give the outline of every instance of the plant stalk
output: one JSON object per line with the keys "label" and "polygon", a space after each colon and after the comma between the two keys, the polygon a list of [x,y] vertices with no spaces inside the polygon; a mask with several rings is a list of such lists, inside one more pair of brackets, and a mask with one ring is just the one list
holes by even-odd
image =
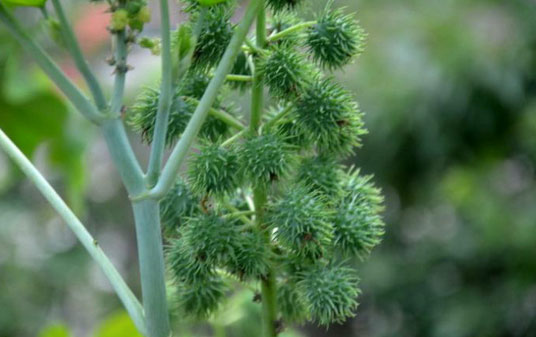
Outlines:
{"label": "plant stalk", "polygon": [[[274,270],[269,270],[268,274],[261,280],[262,311],[263,337],[276,337],[278,333],[276,324],[277,316],[276,293],[276,286]],[[252,94],[250,130],[251,134],[258,134],[262,119],[264,108],[264,81],[262,76],[259,72],[254,71]],[[267,194],[265,186],[256,186],[254,189],[254,202],[256,214],[256,225],[260,232],[264,232],[266,236],[266,244],[270,245],[271,239],[270,232],[265,230],[264,216],[267,199]],[[256,34],[257,48],[262,50],[266,45],[267,41],[266,34],[266,16],[264,3],[263,3],[257,17],[256,30]]]}
{"label": "plant stalk", "polygon": [[94,260],[100,267],[111,284],[136,326],[142,333],[146,332],[145,320],[142,307],[135,295],[132,292],[115,267],[102,250],[99,245],[72,211],[65,203],[53,188],[33,165],[7,136],[0,128],[0,146],[19,167],[35,185],[42,194],[67,224]]}
{"label": "plant stalk", "polygon": [[145,314],[147,330],[147,337],[169,337],[170,331],[165,282],[165,272],[163,250],[160,223],[159,204],[157,200],[148,199],[133,203],[133,207],[135,220],[142,291],[142,301]]}

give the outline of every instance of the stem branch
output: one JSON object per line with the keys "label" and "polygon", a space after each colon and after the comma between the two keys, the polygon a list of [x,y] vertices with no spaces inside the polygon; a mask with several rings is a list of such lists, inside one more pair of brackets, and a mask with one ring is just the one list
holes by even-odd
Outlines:
{"label": "stem branch", "polygon": [[249,5],[243,18],[240,24],[237,28],[218,66],[214,76],[210,82],[193,115],[180,140],[174,148],[158,182],[151,192],[151,195],[155,198],[162,198],[173,185],[177,174],[192,144],[209,112],[215,100],[219,90],[223,84],[236,59],[238,53],[251,24],[260,8],[261,0],[252,0]]}
{"label": "stem branch", "polygon": [[170,27],[169,9],[167,0],[160,0],[161,21],[160,30],[161,30],[162,56],[161,85],[160,96],[158,102],[159,103],[157,112],[154,133],[154,137],[151,150],[147,175],[146,179],[148,186],[153,187],[156,183],[160,173],[165,147],[169,116],[173,91],[172,74],[172,69]]}

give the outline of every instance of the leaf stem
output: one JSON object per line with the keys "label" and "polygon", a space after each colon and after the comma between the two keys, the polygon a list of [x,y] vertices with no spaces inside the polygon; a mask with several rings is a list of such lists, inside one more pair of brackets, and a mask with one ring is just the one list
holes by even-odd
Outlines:
{"label": "leaf stem", "polygon": [[226,80],[229,81],[245,82],[249,82],[253,80],[253,78],[252,76],[244,75],[239,75],[231,74],[226,76]]}
{"label": "leaf stem", "polygon": [[280,32],[273,34],[268,37],[267,42],[270,43],[278,40],[295,32],[314,26],[318,22],[316,21],[308,21],[306,22],[300,23],[290,27]]}
{"label": "leaf stem", "polygon": [[146,332],[143,310],[141,305],[124,280],[100,247],[98,243],[91,235],[77,217],[65,203],[53,188],[33,165],[7,136],[1,129],[0,131],[0,146],[28,177],[67,224],[91,256],[100,267],[106,276],[137,327],[142,333]]}
{"label": "leaf stem", "polygon": [[63,72],[52,60],[48,54],[37,44],[33,40],[29,34],[24,30],[13,16],[9,12],[1,0],[0,3],[0,21],[6,26],[13,36],[22,46],[48,76],[65,95],[76,108],[87,118],[96,124],[100,124],[104,119],[96,107],[81,91]]}
{"label": "leaf stem", "polygon": [[193,115],[181,138],[174,148],[158,182],[151,192],[152,197],[157,198],[162,198],[173,185],[175,181],[177,174],[192,144],[209,112],[224,81],[235,61],[244,39],[260,7],[261,0],[252,0],[249,5],[244,16],[236,30],[218,66],[214,76],[210,82]]}
{"label": "leaf stem", "polygon": [[[243,123],[228,113],[220,109],[210,108],[209,113],[211,115],[219,119],[227,124],[232,127],[238,130],[242,130],[246,128]],[[189,101],[195,104],[199,104],[199,101],[192,97],[183,96],[183,100]]]}
{"label": "leaf stem", "polygon": [[105,111],[107,108],[107,102],[100,85],[94,74],[91,70],[83,54],[76,38],[66,16],[62,6],[60,0],[51,0],[57,14],[61,27],[61,31],[67,45],[69,51],[74,60],[76,66],[84,78],[95,101],[97,108],[101,111]]}

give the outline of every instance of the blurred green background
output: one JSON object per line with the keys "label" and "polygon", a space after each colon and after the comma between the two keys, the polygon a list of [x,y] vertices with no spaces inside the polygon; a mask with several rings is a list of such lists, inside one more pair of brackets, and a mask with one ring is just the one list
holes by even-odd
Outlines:
{"label": "blurred green background", "polygon": [[[348,11],[354,11],[369,35],[366,51],[353,65],[336,75],[353,91],[365,114],[369,132],[352,162],[365,172],[374,174],[386,197],[387,234],[382,245],[374,251],[370,259],[358,265],[363,293],[355,320],[327,329],[310,326],[300,327],[294,335],[311,336],[407,337],[412,336],[449,337],[481,336],[485,337],[536,336],[536,2],[532,0],[337,0],[335,5],[348,5]],[[0,153],[0,337],[64,337],[66,325],[73,336],[135,336],[106,280],[56,215],[18,171]],[[45,77],[0,27],[0,125],[34,161],[84,219],[86,224],[138,292],[136,254],[130,206],[98,132],[69,109]],[[106,86],[110,86],[111,70],[104,61],[109,52],[103,10],[82,0],[74,1],[70,9],[87,54]],[[212,327],[195,325],[195,336],[221,335],[223,329],[230,336],[257,336],[251,293],[239,293],[231,299],[225,314],[212,320]],[[130,96],[143,86],[157,82],[159,61],[144,50],[133,50],[130,63],[136,68],[129,74]],[[39,11],[19,11],[39,39],[68,73],[77,78],[69,59],[47,36],[47,26],[38,22]],[[311,1],[304,15],[309,16],[324,5],[325,1]],[[132,136],[142,160],[148,151]],[[157,35],[154,21],[145,34]]]}

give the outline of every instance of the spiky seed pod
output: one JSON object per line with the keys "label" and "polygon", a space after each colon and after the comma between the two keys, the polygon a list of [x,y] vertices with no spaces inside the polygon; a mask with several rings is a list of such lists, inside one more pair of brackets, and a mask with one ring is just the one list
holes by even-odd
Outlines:
{"label": "spiky seed pod", "polygon": [[333,10],[327,8],[318,20],[316,24],[307,31],[307,45],[309,50],[312,54],[313,59],[321,66],[328,69],[334,69],[339,68],[349,63],[353,57],[362,52],[366,35],[363,30],[355,20],[352,15],[345,15],[341,9]]}
{"label": "spiky seed pod", "polygon": [[225,298],[225,295],[229,288],[220,275],[211,275],[211,276],[191,284],[179,284],[177,293],[179,309],[187,316],[199,319],[205,319],[216,311]]}
{"label": "spiky seed pod", "polygon": [[314,156],[303,159],[298,168],[297,181],[303,185],[308,187],[310,191],[317,192],[322,194],[329,198],[335,197],[339,197],[342,191],[340,183],[342,172],[341,166],[333,156],[327,155],[321,155],[319,156]]}
{"label": "spiky seed pod", "polygon": [[164,233],[171,237],[183,223],[187,217],[189,217],[200,211],[199,206],[200,200],[193,195],[189,187],[179,178],[174,185],[162,200],[160,203],[160,207],[161,221]]}
{"label": "spiky seed pod", "polygon": [[329,222],[333,213],[327,209],[325,204],[325,200],[319,195],[311,193],[303,186],[291,186],[282,197],[269,207],[267,215],[267,222],[272,228],[276,229],[275,236],[280,243],[290,249],[299,256],[307,258],[317,259],[325,255],[326,248],[330,247],[333,234],[333,228]]}
{"label": "spiky seed pod", "polygon": [[333,265],[327,266],[316,266],[303,273],[302,280],[297,284],[303,293],[312,319],[322,325],[328,325],[334,323],[342,323],[346,318],[354,316],[354,312],[358,305],[357,301],[357,297],[360,293],[358,286],[358,278],[353,269],[341,266]]}
{"label": "spiky seed pod", "polygon": [[241,157],[241,161],[242,171],[245,177],[249,179],[255,186],[261,185],[265,185],[277,180],[286,175],[293,160],[290,146],[280,137],[273,134],[266,134],[261,136],[247,139],[241,146],[239,150]]}
{"label": "spiky seed pod", "polygon": [[[202,98],[210,82],[211,78],[206,72],[195,70],[189,70],[182,79],[179,88],[181,94],[185,96],[192,97],[198,100]],[[219,106],[219,100],[214,104]]]}
{"label": "spiky seed pod", "polygon": [[[141,132],[142,140],[147,143],[151,143],[153,138],[154,126],[158,109],[158,103],[160,94],[159,90],[151,88],[146,88],[138,97],[134,105],[129,109],[128,116],[128,122],[135,131]],[[185,101],[181,98],[180,93],[175,93],[170,110],[168,129],[166,136],[166,144],[170,145],[182,134],[191,116],[195,110],[195,104]]]}
{"label": "spiky seed pod", "polygon": [[216,143],[203,145],[198,153],[194,154],[190,162],[188,174],[189,179],[189,183],[193,191],[201,195],[208,195],[221,196],[233,193],[239,185],[240,179],[237,173],[240,168],[237,154],[232,150],[222,147]]}
{"label": "spiky seed pod", "polygon": [[267,247],[264,238],[259,233],[247,232],[241,234],[235,245],[236,255],[234,259],[229,260],[228,268],[230,272],[238,276],[242,280],[247,280],[261,277],[267,274],[269,269],[269,263],[271,256],[271,252]]}
{"label": "spiky seed pod", "polygon": [[[231,11],[225,6],[213,6],[206,9],[206,14],[203,20],[203,25],[193,55],[193,67],[205,69],[215,66],[219,62],[233,35],[233,27],[230,21]],[[196,20],[201,19],[198,15]]]}
{"label": "spiky seed pod", "polygon": [[291,99],[297,96],[301,91],[304,84],[308,82],[310,74],[305,58],[300,54],[292,49],[277,46],[272,49],[268,55],[259,62],[258,67],[259,73],[263,75],[264,80],[272,95],[278,98]]}
{"label": "spiky seed pod", "polygon": [[302,0],[268,0],[267,3],[268,7],[272,9],[275,12],[279,12],[285,10],[293,10],[304,1]]}
{"label": "spiky seed pod", "polygon": [[322,79],[318,78],[307,86],[296,102],[295,107],[296,121],[300,127],[302,127],[321,152],[334,153],[343,155],[347,155],[352,153],[355,147],[360,145],[360,136],[366,133],[358,106],[349,93],[336,83],[330,78]]}
{"label": "spiky seed pod", "polygon": [[308,313],[308,309],[304,300],[304,296],[294,282],[289,280],[286,280],[277,285],[277,303],[279,311],[286,322],[293,323],[301,323],[307,319]]}
{"label": "spiky seed pod", "polygon": [[166,252],[166,257],[169,268],[173,276],[175,281],[179,283],[192,284],[210,277],[214,275],[214,266],[208,263],[207,260],[202,257],[193,255],[192,251],[183,238],[171,240],[169,247]]}
{"label": "spiky seed pod", "polygon": [[344,195],[341,199],[337,207],[337,213],[333,220],[334,232],[334,245],[345,254],[352,256],[356,256],[362,259],[368,256],[372,248],[379,244],[384,233],[384,224],[381,218],[380,213],[383,208],[382,204],[383,200],[379,189],[374,186],[371,181],[372,176],[363,176],[359,174],[359,169],[346,175],[346,178],[343,184]]}
{"label": "spiky seed pod", "polygon": [[188,219],[187,223],[181,230],[184,242],[190,249],[194,258],[204,261],[210,265],[225,265],[229,259],[233,259],[236,257],[234,243],[237,242],[239,233],[234,222],[209,213],[200,215],[200,216]]}

